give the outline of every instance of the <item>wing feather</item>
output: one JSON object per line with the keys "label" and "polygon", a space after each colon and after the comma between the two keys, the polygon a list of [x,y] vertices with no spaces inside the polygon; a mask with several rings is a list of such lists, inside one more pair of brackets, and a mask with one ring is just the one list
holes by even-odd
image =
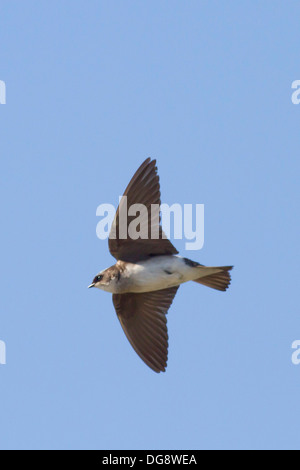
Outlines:
{"label": "wing feather", "polygon": [[165,371],[167,365],[168,353],[168,336],[166,315],[172,303],[178,289],[178,286],[158,291],[142,293],[113,294],[113,301],[118,318],[125,333],[134,350],[148,366],[156,372]]}
{"label": "wing feather", "polygon": [[[114,219],[109,238],[109,249],[112,255],[118,260],[133,262],[140,261],[154,255],[169,255],[179,253],[176,249],[164,234],[161,225],[160,214],[157,221],[151,214],[151,205],[155,204],[161,206],[159,177],[157,173],[156,161],[148,158],[135,173],[124,193]],[[137,216],[127,216],[127,227],[125,227],[127,235],[126,239],[119,238],[120,232],[120,208],[125,208],[125,201],[124,196],[127,196],[127,211],[134,204],[143,204],[147,210],[147,215],[141,215],[141,232],[148,235],[146,239],[140,238],[133,241],[128,235],[128,228],[130,224]],[[151,223],[153,233],[158,233],[158,239],[151,239]]]}

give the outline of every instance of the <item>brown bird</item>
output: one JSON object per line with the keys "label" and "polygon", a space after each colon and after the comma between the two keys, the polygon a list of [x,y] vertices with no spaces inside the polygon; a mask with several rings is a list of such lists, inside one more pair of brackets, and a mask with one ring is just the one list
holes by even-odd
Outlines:
{"label": "brown bird", "polygon": [[[172,303],[180,284],[191,281],[222,291],[227,289],[231,281],[230,272],[233,266],[217,267],[207,267],[188,259],[178,256],[178,252],[162,231],[159,209],[161,203],[159,179],[157,172],[156,161],[148,158],[135,173],[124,193],[114,219],[109,238],[109,249],[112,255],[116,258],[117,262],[114,266],[100,272],[89,287],[95,287],[113,294],[113,302],[118,318],[129,341],[136,352],[147,365],[156,372],[165,371],[168,357],[168,336],[166,315]],[[129,237],[130,227],[136,217],[132,215],[129,208],[135,204],[142,204],[146,210],[140,212],[139,223],[141,229],[139,237]],[[151,211],[152,204],[158,209],[155,217]],[[157,234],[153,238],[148,234]]]}

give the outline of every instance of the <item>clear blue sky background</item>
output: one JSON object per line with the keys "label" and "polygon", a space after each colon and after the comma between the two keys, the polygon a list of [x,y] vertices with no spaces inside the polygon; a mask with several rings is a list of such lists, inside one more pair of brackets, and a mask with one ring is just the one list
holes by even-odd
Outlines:
{"label": "clear blue sky background", "polygon": [[[0,105],[1,189],[1,262],[0,339],[7,343],[7,364],[0,366],[0,448],[198,449],[203,448],[300,448],[299,427],[300,366],[291,364],[292,342],[300,337],[299,284],[299,163],[300,107],[291,103],[291,83],[299,78],[300,6],[298,1],[115,1],[5,1],[0,6],[0,79],[7,83],[7,105]],[[230,291],[222,294],[192,283],[182,286],[168,315],[170,342],[168,372],[158,375],[147,368],[130,347],[115,314],[109,293],[86,289],[96,272],[114,263],[106,244],[96,238],[96,207],[103,202],[115,204],[137,167],[147,156],[157,158],[162,187],[163,203],[205,203],[205,246],[200,252],[186,252],[183,241],[174,241],[182,254],[208,265],[235,264]]]}

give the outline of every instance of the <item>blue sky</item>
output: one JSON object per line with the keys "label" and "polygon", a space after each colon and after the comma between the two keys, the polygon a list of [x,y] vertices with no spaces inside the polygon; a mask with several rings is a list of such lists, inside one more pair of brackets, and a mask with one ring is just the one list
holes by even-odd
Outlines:
{"label": "blue sky", "polygon": [[[300,338],[299,293],[299,193],[300,107],[291,103],[292,81],[299,79],[300,7],[298,1],[123,1],[13,1],[1,1],[0,54],[0,77],[7,85],[6,105],[0,105],[1,286],[0,307],[0,339],[7,344],[7,365],[0,365],[0,448],[160,449],[299,448],[300,366],[292,365],[292,343]],[[108,293],[86,289],[96,272],[114,263],[105,242],[96,238],[96,207],[102,203],[115,204],[136,169],[147,156],[157,159],[164,203],[205,204],[205,244],[201,251],[186,252],[184,239],[174,242],[183,255],[209,265],[235,265],[231,288],[223,294],[192,283],[182,286],[168,315],[170,343],[167,373],[156,375],[135,355],[120,327]]]}

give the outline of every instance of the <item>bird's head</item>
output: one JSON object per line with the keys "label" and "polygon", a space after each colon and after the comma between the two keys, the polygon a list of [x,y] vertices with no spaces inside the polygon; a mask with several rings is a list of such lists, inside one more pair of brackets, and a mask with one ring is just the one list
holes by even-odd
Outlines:
{"label": "bird's head", "polygon": [[102,290],[110,292],[114,292],[115,288],[115,284],[116,284],[119,278],[118,276],[118,272],[115,268],[114,266],[103,271],[96,275],[92,282],[88,287],[90,288],[95,287]]}

